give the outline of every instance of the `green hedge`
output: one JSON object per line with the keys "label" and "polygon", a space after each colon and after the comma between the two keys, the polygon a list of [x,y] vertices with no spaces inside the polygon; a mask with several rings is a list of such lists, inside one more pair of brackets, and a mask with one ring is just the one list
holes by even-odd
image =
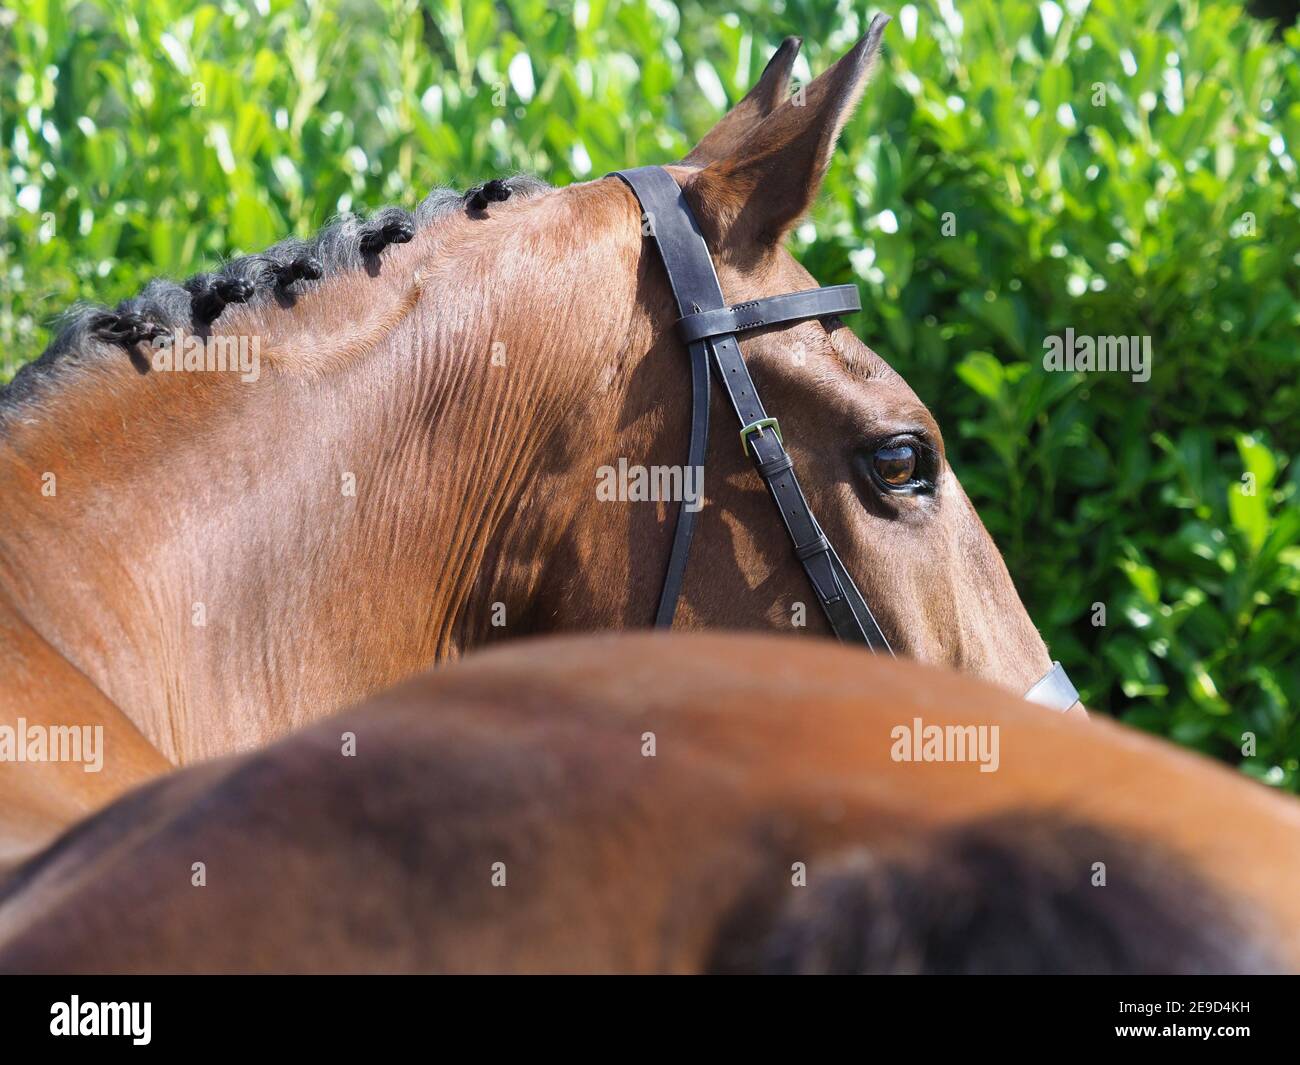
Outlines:
{"label": "green hedge", "polygon": [[[859,280],[868,304],[857,329],[912,382],[945,427],[953,463],[1004,553],[1030,610],[1093,706],[1221,757],[1274,784],[1300,791],[1300,467],[1299,463],[1300,189],[1293,152],[1300,141],[1300,30],[1274,40],[1236,4],[1169,0],[1045,3],[977,1],[900,7],[886,37],[887,58],[845,138],[813,222],[799,230],[797,252],[823,283]],[[868,12],[833,0],[730,0],[706,5],[665,0],[340,0],[308,6],[283,0],[198,5],[170,0],[19,1],[0,20],[0,380],[44,347],[53,314],[83,297],[112,303],[159,273],[182,275],[293,232],[309,234],[336,211],[418,201],[425,189],[525,169],[562,184],[627,164],[676,159],[749,84],[783,35],[806,39],[797,78],[820,70],[860,32]],[[1072,327],[1078,334],[1151,337],[1152,378],[1044,372],[1043,339]],[[1256,755],[1242,758],[1245,732],[1255,734]]]}

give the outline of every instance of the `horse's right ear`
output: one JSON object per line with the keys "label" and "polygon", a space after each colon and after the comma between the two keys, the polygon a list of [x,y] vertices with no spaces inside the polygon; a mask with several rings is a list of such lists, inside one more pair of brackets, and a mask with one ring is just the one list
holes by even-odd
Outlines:
{"label": "horse's right ear", "polygon": [[840,131],[860,99],[874,63],[888,16],[877,14],[866,33],[849,52],[794,97],[777,105],[768,116],[745,130],[743,136],[727,138],[729,149],[689,177],[683,188],[703,228],[716,245],[751,248],[775,246],[815,200]]}
{"label": "horse's right ear", "polygon": [[716,124],[684,159],[683,164],[701,166],[727,156],[739,148],[746,136],[781,103],[787,98],[790,75],[801,45],[801,38],[787,37],[769,61],[755,86]]}

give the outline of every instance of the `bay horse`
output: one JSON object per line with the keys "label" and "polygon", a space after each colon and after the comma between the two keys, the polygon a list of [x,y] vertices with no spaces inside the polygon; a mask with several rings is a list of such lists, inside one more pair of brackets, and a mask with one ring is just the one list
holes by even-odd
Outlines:
{"label": "bay horse", "polygon": [[0,884],[0,972],[1030,972],[1294,972],[1300,956],[1300,803],[1207,759],[1114,723],[1046,713],[993,685],[927,664],[859,653],[834,643],[755,634],[626,633],[519,640],[477,652],[260,750],[185,768],[148,784],[83,822]]}
{"label": "bay horse", "polygon": [[[517,176],[335,225],[310,241],[290,240],[179,284],[159,279],[117,307],[75,310],[44,355],[20,371],[0,399],[0,729],[103,728],[104,769],[93,778],[78,765],[0,760],[0,862],[28,853],[76,817],[170,766],[255,747],[468,650],[507,636],[647,626],[669,549],[673,502],[609,503],[597,499],[596,472],[624,461],[649,470],[680,464],[690,410],[670,293],[630,189],[612,178],[561,188]],[[816,516],[842,552],[895,649],[920,661],[945,664],[1023,693],[1052,663],[1000,556],[947,462],[939,426],[905,381],[834,317],[746,334],[743,354],[782,421]],[[814,202],[839,132],[864,90],[885,22],[880,19],[845,57],[788,99],[797,39],[780,46],[757,84],[671,172],[698,218],[729,303],[808,288],[813,282],[782,241]],[[679,629],[739,628],[824,633],[761,485],[730,434],[714,435],[704,507],[676,624]]]}

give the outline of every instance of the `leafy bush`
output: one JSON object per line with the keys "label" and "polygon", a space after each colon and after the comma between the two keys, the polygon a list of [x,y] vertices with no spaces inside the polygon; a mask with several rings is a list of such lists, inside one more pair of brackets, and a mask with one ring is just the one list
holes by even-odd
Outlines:
{"label": "leafy bush", "polygon": [[[1277,785],[1300,791],[1300,434],[1298,370],[1300,207],[1294,148],[1300,141],[1300,29],[1275,42],[1234,3],[1182,0],[940,3],[901,7],[886,37],[886,60],[852,124],[814,220],[798,232],[797,253],[824,284],[859,280],[867,301],[858,331],[910,380],[947,430],[951,460],[1004,553],[1029,608],[1093,706],[1213,754]],[[308,5],[282,0],[197,5],[176,0],[17,0],[9,17],[0,11],[0,380],[44,346],[53,314],[81,298],[113,303],[159,273],[179,276],[295,232],[307,235],[337,211],[417,201],[432,184],[466,185],[504,171],[529,170],[560,184],[631,164],[676,159],[751,82],[783,35],[806,38],[797,77],[821,70],[860,33],[866,14],[836,0],[728,0],[726,7],[665,0],[343,0]],[[1043,339],[1065,332],[1152,338],[1152,376],[1045,372]]]}

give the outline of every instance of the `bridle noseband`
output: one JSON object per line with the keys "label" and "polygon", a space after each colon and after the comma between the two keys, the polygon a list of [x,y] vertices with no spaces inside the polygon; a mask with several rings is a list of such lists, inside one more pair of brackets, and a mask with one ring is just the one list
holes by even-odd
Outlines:
{"label": "bridle noseband", "polygon": [[[679,185],[663,167],[649,166],[613,173],[630,187],[648,220],[649,234],[663,262],[679,314],[678,331],[689,352],[692,386],[692,410],[688,466],[703,470],[707,448],[711,369],[739,419],[741,444],[769,491],[831,629],[842,642],[859,644],[892,655],[893,651],[847,569],[816,520],[798,482],[777,421],[763,406],[738,345],[738,335],[749,330],[860,311],[861,307],[856,285],[841,285],[779,295],[730,306],[725,303],[706,242]],[[656,616],[655,627],[672,627],[699,510],[680,506],[670,556]],[[1027,692],[1026,698],[1059,710],[1070,709],[1079,698],[1059,662]]]}

